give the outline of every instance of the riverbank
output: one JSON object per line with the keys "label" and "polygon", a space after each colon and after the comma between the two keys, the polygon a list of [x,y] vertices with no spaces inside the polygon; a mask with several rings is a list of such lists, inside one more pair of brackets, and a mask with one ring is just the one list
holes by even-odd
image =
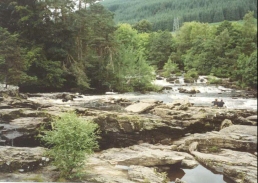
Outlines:
{"label": "riverbank", "polygon": [[[194,170],[199,163],[204,164],[207,168],[227,177],[225,182],[257,182],[256,166],[252,162],[257,162],[257,129],[257,110],[244,109],[216,108],[198,105],[190,100],[198,97],[191,97],[186,94],[181,98],[173,98],[169,101],[156,100],[161,96],[171,96],[173,91],[168,95],[168,93],[132,94],[103,95],[89,96],[72,93],[26,94],[17,94],[13,96],[8,96],[8,92],[2,95],[3,100],[0,105],[1,127],[1,153],[4,154],[0,168],[2,170],[1,181],[13,181],[17,182],[31,180],[52,181],[58,181],[58,170],[51,166],[44,156],[44,148],[38,148],[41,144],[35,137],[39,132],[38,130],[42,124],[48,125],[53,117],[67,111],[73,111],[87,119],[94,120],[99,126],[101,131],[100,150],[93,155],[85,165],[86,176],[81,181],[104,183],[111,182],[140,182],[144,181],[155,182],[169,182],[174,181],[165,176],[171,166],[175,166],[179,169],[185,168]],[[242,156],[241,161],[236,161],[236,158]],[[184,95],[178,92],[179,97]],[[33,151],[34,147],[39,149]],[[184,176],[179,177],[183,180]]]}

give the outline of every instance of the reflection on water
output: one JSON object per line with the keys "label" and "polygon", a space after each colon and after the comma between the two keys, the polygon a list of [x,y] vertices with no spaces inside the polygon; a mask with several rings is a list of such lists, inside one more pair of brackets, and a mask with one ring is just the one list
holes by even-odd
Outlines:
{"label": "reflection on water", "polygon": [[202,165],[198,165],[198,166],[192,169],[182,169],[175,166],[171,167],[168,173],[168,176],[170,180],[170,183],[174,183],[176,178],[178,178],[182,180],[182,181],[186,181],[188,183],[229,183],[233,183],[235,182],[227,178],[220,174],[216,174],[211,171],[207,169],[203,166]]}

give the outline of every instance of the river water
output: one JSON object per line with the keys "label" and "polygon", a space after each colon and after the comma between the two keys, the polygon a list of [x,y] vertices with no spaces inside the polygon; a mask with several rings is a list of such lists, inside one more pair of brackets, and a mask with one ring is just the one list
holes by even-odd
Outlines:
{"label": "river water", "polygon": [[171,169],[167,172],[168,178],[169,176],[170,182],[168,183],[174,183],[176,178],[180,178],[181,180],[186,182],[189,183],[235,183],[232,180],[220,174],[218,174],[209,170],[200,164],[196,167],[192,169],[183,169],[176,167],[171,167]]}
{"label": "river water", "polygon": [[[233,97],[246,91],[241,90],[236,90],[228,88],[218,85],[206,84],[206,80],[200,82],[200,78],[202,79],[202,75],[195,83],[191,84],[185,84],[181,78],[180,83],[176,84],[168,83],[165,79],[161,80],[155,80],[153,83],[159,86],[167,87],[171,87],[172,89],[162,91],[161,93],[151,92],[144,94],[134,92],[132,93],[126,93],[120,94],[113,92],[106,92],[109,94],[97,95],[81,95],[80,98],[75,98],[74,101],[69,101],[64,104],[69,105],[81,105],[81,104],[93,101],[100,99],[106,99],[111,98],[117,99],[122,98],[134,101],[145,99],[155,99],[161,101],[165,103],[169,103],[179,99],[188,99],[190,103],[192,103],[196,106],[202,106],[206,107],[211,106],[211,102],[215,99],[221,100],[222,98],[225,103],[225,107],[229,109],[242,109],[257,110],[257,98],[253,98]],[[52,93],[40,94],[45,97],[44,102],[48,103],[53,103],[57,104],[64,105],[61,99],[51,99]],[[179,93],[179,87],[188,90],[195,89],[201,92],[193,95],[184,93]],[[41,100],[42,103],[42,98],[33,97],[29,99],[34,101]]]}

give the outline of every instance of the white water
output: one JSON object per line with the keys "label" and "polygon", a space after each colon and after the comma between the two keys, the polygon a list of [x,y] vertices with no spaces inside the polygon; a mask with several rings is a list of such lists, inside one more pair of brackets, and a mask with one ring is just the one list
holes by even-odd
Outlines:
{"label": "white water", "polygon": [[[204,82],[199,82],[198,79],[196,83],[187,85],[181,81],[179,84],[172,84],[165,81],[165,80],[157,80],[153,82],[155,85],[172,87],[172,90],[166,90],[161,93],[151,92],[147,94],[133,93],[116,94],[108,95],[81,95],[81,98],[75,98],[74,101],[62,102],[62,99],[51,99],[51,96],[53,96],[53,93],[49,93],[41,94],[44,98],[42,101],[42,97],[33,97],[28,99],[35,101],[39,100],[45,103],[54,103],[58,105],[78,105],[92,101],[100,99],[107,100],[111,98],[117,99],[122,98],[135,101],[143,99],[154,99],[162,101],[165,103],[173,102],[174,100],[183,99],[187,99],[196,106],[211,106],[211,102],[216,98],[220,100],[221,98],[225,103],[226,108],[231,109],[244,109],[257,110],[257,98],[237,98],[231,97],[236,94],[244,91],[239,90],[235,90],[223,87],[224,86],[209,85]],[[183,88],[188,90],[195,89],[201,92],[193,95],[183,93],[179,93],[178,88]]]}

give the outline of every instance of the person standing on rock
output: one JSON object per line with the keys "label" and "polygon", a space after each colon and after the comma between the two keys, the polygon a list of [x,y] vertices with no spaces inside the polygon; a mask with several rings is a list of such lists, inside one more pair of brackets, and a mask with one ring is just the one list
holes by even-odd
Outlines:
{"label": "person standing on rock", "polygon": [[217,108],[218,104],[218,100],[216,98],[215,101],[212,101],[214,107],[215,105]]}

